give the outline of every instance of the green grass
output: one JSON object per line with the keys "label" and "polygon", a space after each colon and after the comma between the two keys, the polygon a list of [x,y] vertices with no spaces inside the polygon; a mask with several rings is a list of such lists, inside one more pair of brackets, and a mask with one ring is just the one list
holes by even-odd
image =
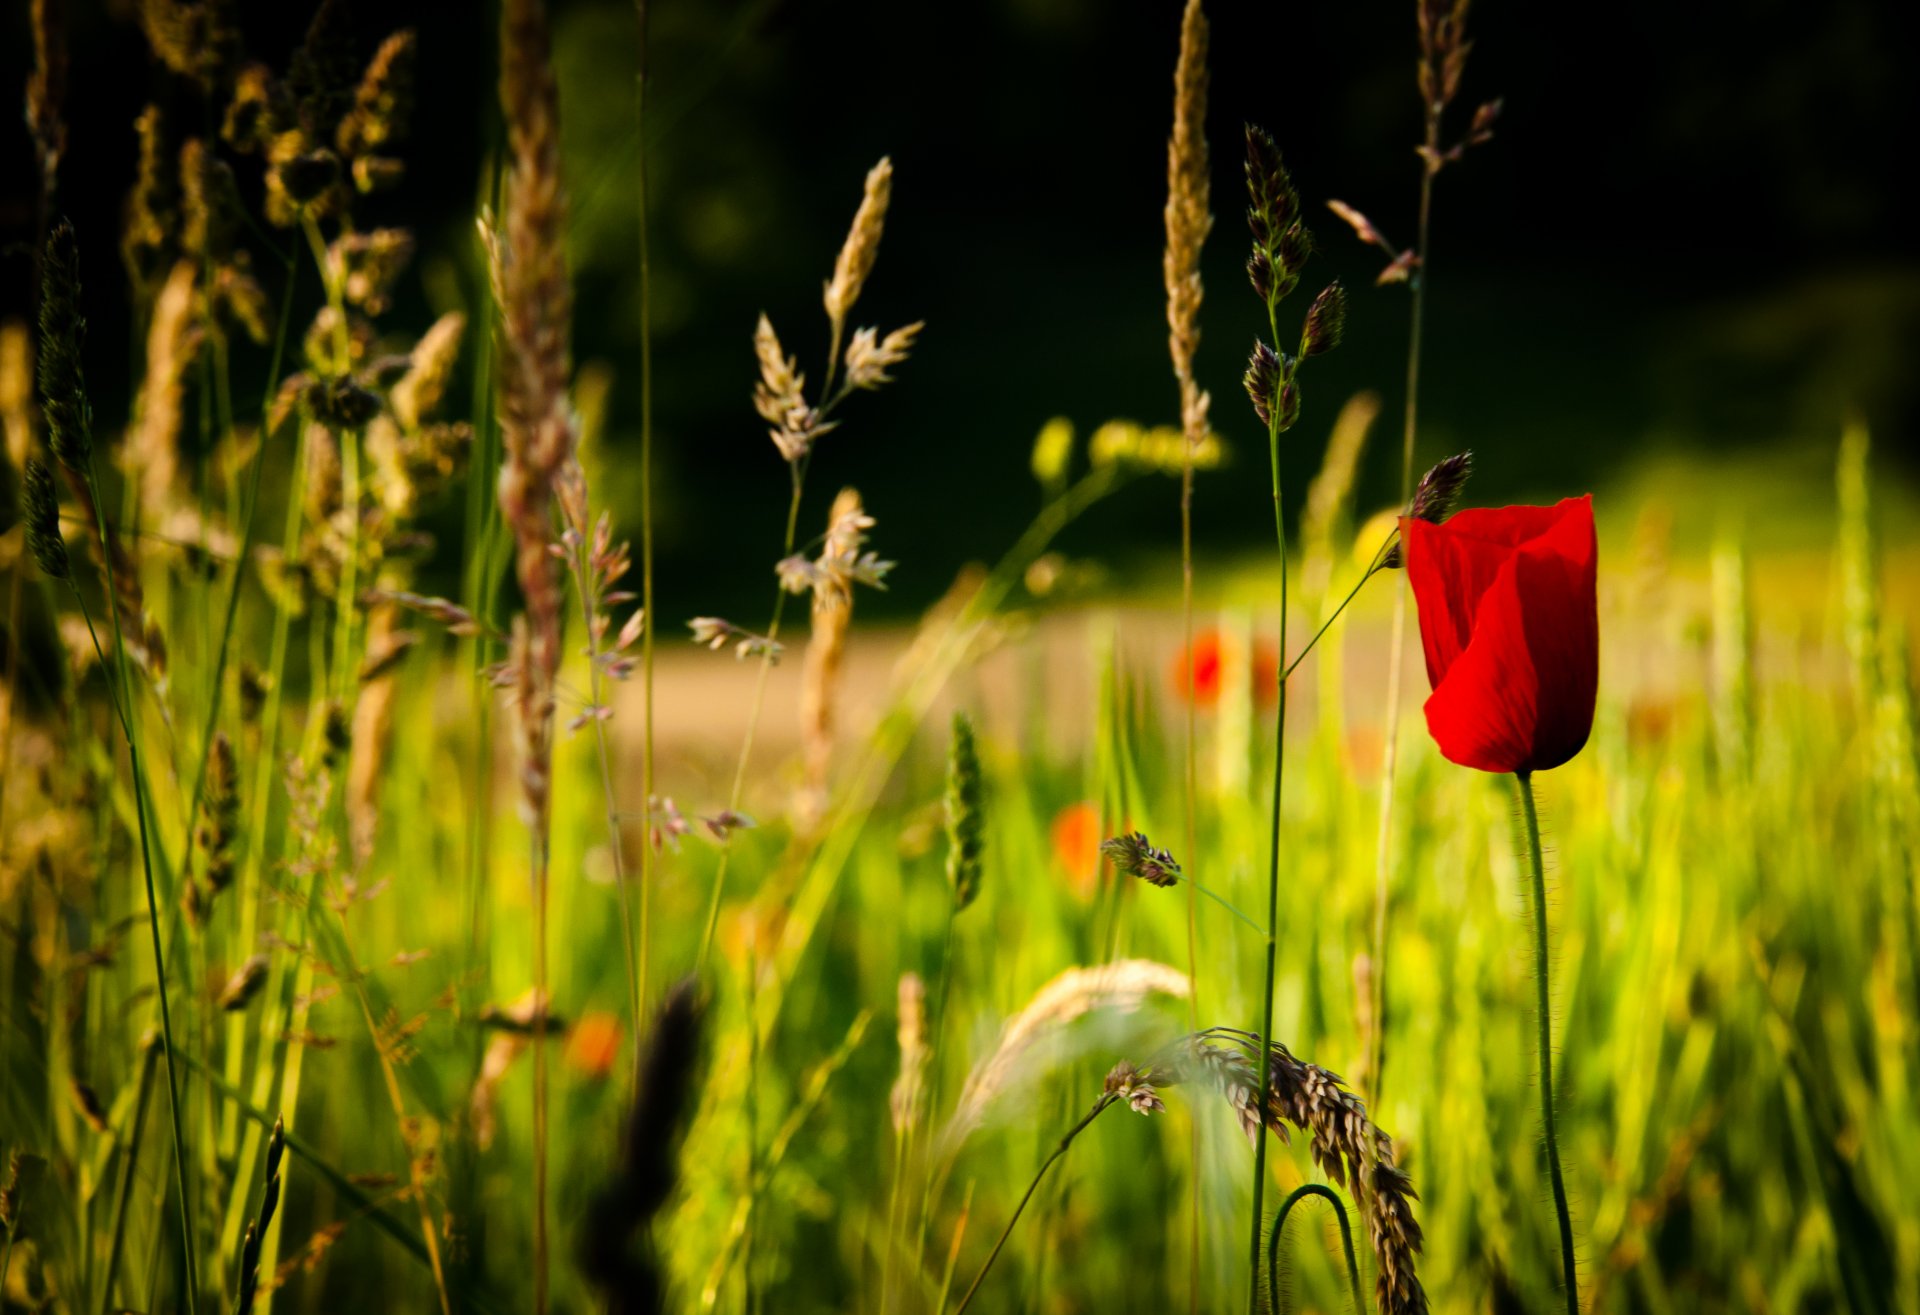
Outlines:
{"label": "green grass", "polygon": [[[1869,609],[1870,689],[1855,688],[1836,609],[1772,596],[1761,545],[1750,599],[1688,590],[1689,560],[1665,570],[1603,559],[1603,686],[1594,740],[1574,763],[1537,780],[1550,860],[1557,1102],[1584,1292],[1610,1310],[1914,1309],[1920,1236],[1909,1216],[1920,1122],[1910,1085],[1916,1059],[1911,688],[1894,680],[1899,628]],[[1179,718],[1161,661],[1176,619],[1093,610],[1043,619],[1098,654],[1063,698],[1022,658],[924,668],[872,747],[845,745],[828,830],[802,839],[780,820],[787,785],[767,760],[746,793],[762,827],[739,835],[713,972],[706,1056],[677,1191],[657,1234],[678,1306],[691,1308],[716,1272],[720,1308],[740,1309],[749,1280],[766,1309],[876,1309],[893,1170],[891,1009],[901,971],[938,975],[951,900],[936,826],[946,736],[934,695],[984,709],[985,876],[978,902],[954,919],[949,1001],[931,1076],[937,1126],[1002,1022],[1061,969],[1118,956],[1184,961],[1184,897],[1140,885],[1076,884],[1048,838],[1059,810],[1086,799],[1160,838],[1180,830]],[[472,796],[475,696],[450,643],[403,667],[377,843],[352,906],[319,916],[317,974],[273,948],[278,976],[231,1032],[210,1025],[209,994],[245,953],[225,906],[180,976],[193,1205],[208,1293],[230,1301],[256,1138],[284,1111],[290,1144],[278,1255],[289,1260],[330,1224],[345,1232],[273,1300],[324,1309],[377,1294],[418,1307],[433,1301],[403,1140],[352,987],[313,1005],[296,1097],[264,1109],[256,1076],[279,1044],[295,975],[308,993],[344,967],[348,927],[374,1019],[421,1020],[395,1059],[458,1306],[507,1309],[525,1302],[530,1098],[524,1057],[500,1081],[492,1143],[475,1144],[470,1097],[484,1044],[474,1006],[511,1003],[528,982],[527,893],[503,771]],[[58,1292],[62,1308],[98,1310],[124,1148],[137,1145],[117,1300],[151,1310],[180,1305],[177,1230],[160,1099],[137,1100],[151,989],[130,788],[110,771],[102,707],[82,721],[21,727],[7,820],[5,1142],[50,1158],[14,1248],[12,1292]],[[1425,1281],[1437,1311],[1481,1311],[1500,1290],[1547,1302],[1558,1263],[1537,1138],[1525,897],[1505,784],[1439,762],[1414,724],[1406,769],[1387,1047],[1393,1084],[1374,1118],[1395,1137],[1422,1197]],[[1180,1204],[1194,1173],[1183,1121],[1201,1119],[1205,1302],[1225,1309],[1242,1289],[1249,1151],[1220,1099],[1176,1086],[1164,1118],[1112,1113],[1087,1131],[1038,1192],[982,1294],[990,1309],[1060,1300],[1081,1308],[1139,1309],[1180,1299],[1187,1281]],[[1345,724],[1303,718],[1290,748],[1275,1035],[1301,1056],[1343,1071],[1362,1059],[1351,969],[1371,930],[1376,694],[1348,673]],[[1092,1102],[1106,1068],[1185,1030],[1180,1005],[1078,1023],[1001,1096],[935,1196],[922,1257],[896,1256],[896,1309],[932,1308],[962,1200],[971,1202],[954,1292],[965,1286],[1044,1154]],[[553,991],[561,1016],[626,1011],[624,955],[608,868],[596,753],[586,735],[562,741],[554,836]],[[1232,698],[1201,715],[1199,847],[1186,870],[1240,909],[1257,909],[1264,883],[1266,738],[1237,727]],[[625,1083],[561,1062],[555,1096],[556,1309],[590,1309],[569,1244],[619,1145]],[[694,837],[656,862],[654,994],[693,964],[717,850]],[[1200,904],[1203,1022],[1257,1027],[1261,938],[1210,900]],[[277,780],[252,872],[263,926],[301,941],[299,840]],[[1337,1238],[1308,1213],[1282,1244],[1297,1309],[1341,1310],[1347,1284]],[[1739,601],[1755,626],[1750,710],[1723,704],[1741,644],[1712,645]],[[185,758],[152,770],[164,844],[178,854]],[[1300,1147],[1277,1155],[1275,1196],[1317,1177]],[[68,1092],[77,1079],[100,1094],[112,1132],[91,1130]],[[500,812],[493,851],[472,853],[475,810]],[[175,720],[198,725],[195,681],[176,681]],[[250,598],[240,642],[263,644],[270,617]],[[307,708],[290,690],[282,743],[298,743]],[[1631,522],[1635,509],[1602,499],[1602,526]],[[240,1081],[211,1083],[238,1045]],[[462,904],[468,870],[480,873],[477,911]],[[1364,658],[1354,641],[1309,661]],[[759,1183],[743,1220],[751,1145]],[[337,858],[319,887],[343,891]],[[664,698],[686,666],[664,664]]]}

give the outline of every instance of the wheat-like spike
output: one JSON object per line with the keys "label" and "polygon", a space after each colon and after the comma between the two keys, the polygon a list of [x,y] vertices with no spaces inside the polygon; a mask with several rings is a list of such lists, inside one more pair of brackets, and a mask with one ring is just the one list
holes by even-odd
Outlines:
{"label": "wheat-like spike", "polygon": [[1163,265],[1173,370],[1180,387],[1182,429],[1188,444],[1197,446],[1207,437],[1209,398],[1193,379],[1193,361],[1200,337],[1199,316],[1203,294],[1200,266],[1201,249],[1211,228],[1207,145],[1204,124],[1209,80],[1207,66],[1209,29],[1200,0],[1188,0],[1182,20],[1180,48],[1175,74],[1174,122],[1168,145],[1168,196],[1165,207],[1166,240]]}
{"label": "wheat-like spike", "polygon": [[866,175],[863,198],[836,261],[832,279],[825,285],[823,301],[832,326],[833,351],[837,354],[844,329],[846,316],[857,300],[875,264],[891,193],[892,167],[890,158],[884,157]]}
{"label": "wheat-like spike", "polygon": [[1043,1041],[1095,1009],[1137,1010],[1154,993],[1183,1000],[1191,990],[1187,975],[1170,966],[1151,960],[1129,959],[1093,967],[1072,967],[1055,976],[1006,1024],[993,1051],[973,1068],[965,1083],[953,1114],[942,1136],[942,1147],[949,1157],[980,1124],[989,1105],[1014,1082],[1027,1056]]}

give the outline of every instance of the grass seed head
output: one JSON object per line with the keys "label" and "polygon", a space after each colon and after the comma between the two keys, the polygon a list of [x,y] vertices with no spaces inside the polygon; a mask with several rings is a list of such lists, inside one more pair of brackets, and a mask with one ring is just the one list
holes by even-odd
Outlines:
{"label": "grass seed head", "polygon": [[883,157],[866,175],[863,198],[836,261],[832,279],[824,287],[823,302],[833,328],[834,341],[839,341],[848,312],[856,302],[875,264],[891,194],[892,166],[889,158]]}
{"label": "grass seed head", "polygon": [[972,722],[963,711],[953,716],[945,798],[945,814],[948,844],[947,872],[955,913],[964,911],[977,897],[981,883],[984,847],[984,787]]}
{"label": "grass seed head", "polygon": [[91,414],[86,392],[82,360],[86,323],[82,313],[77,240],[71,224],[62,218],[47,239],[42,262],[42,299],[40,307],[40,348],[38,378],[49,447],[61,464],[75,474],[85,474],[91,454]]}
{"label": "grass seed head", "polygon": [[44,462],[33,456],[25,464],[22,497],[28,543],[42,573],[51,580],[62,581],[70,578],[71,564],[59,524],[58,497],[51,472]]}
{"label": "grass seed head", "polygon": [[1108,839],[1101,844],[1100,850],[1123,874],[1147,881],[1151,885],[1164,888],[1176,885],[1182,874],[1181,866],[1168,851],[1155,847],[1143,832],[1133,833]]}

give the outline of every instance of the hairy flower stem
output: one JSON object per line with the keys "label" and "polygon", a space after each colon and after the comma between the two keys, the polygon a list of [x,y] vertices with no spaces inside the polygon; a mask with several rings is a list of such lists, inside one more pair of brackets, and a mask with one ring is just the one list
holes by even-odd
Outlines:
{"label": "hairy flower stem", "polygon": [[956,1315],[962,1315],[978,1291],[989,1273],[1025,1209],[1052,1165],[1068,1151],[1074,1139],[1117,1099],[1111,1094],[1103,1094],[1095,1103],[1090,1112],[1068,1131],[1038,1170],[989,1255],[956,1309]]}
{"label": "hairy flower stem", "polygon": [[[178,1194],[186,1288],[186,1304],[189,1315],[198,1315],[198,1278],[195,1260],[193,1216],[186,1177],[187,1159],[175,1066],[170,997],[153,871],[147,797],[134,728],[133,684],[117,605],[109,598],[107,610],[113,622],[116,666],[110,685],[129,757],[129,771],[133,787],[151,944],[164,1043],[176,1190]],[[93,460],[89,453],[85,478],[94,508],[104,570],[111,574],[113,555],[108,525],[99,500]],[[106,663],[77,582],[71,576],[69,582],[83,613],[97,655]]]}
{"label": "hairy flower stem", "polygon": [[1276,1215],[1268,1240],[1267,1271],[1268,1315],[1279,1315],[1279,1289],[1278,1266],[1279,1244],[1292,1209],[1309,1195],[1317,1195],[1328,1201],[1334,1213],[1342,1240],[1351,1299],[1355,1315],[1366,1315],[1366,1307],[1362,1297],[1355,1250],[1345,1206],[1336,1193],[1326,1185],[1318,1183],[1305,1183],[1286,1196]]}
{"label": "hairy flower stem", "polygon": [[[1262,1015],[1261,1042],[1262,1070],[1258,1077],[1264,1089],[1266,1078],[1264,1058],[1271,1053],[1274,990],[1276,974],[1282,799],[1288,676],[1282,673],[1278,681],[1274,746],[1275,756],[1270,827],[1269,900],[1265,945],[1265,961],[1261,1005]],[[1288,555],[1279,446],[1281,410],[1274,406],[1269,417],[1269,448],[1273,503],[1280,568],[1280,594],[1278,652],[1284,663],[1287,649]],[[1264,1128],[1256,1140],[1250,1236],[1248,1311],[1253,1315],[1257,1313],[1267,1148],[1269,1139]],[[1269,323],[1276,352],[1280,342],[1274,303],[1269,300]]]}
{"label": "hairy flower stem", "polygon": [[1557,1142],[1552,1069],[1548,930],[1544,868],[1538,819],[1530,772],[1515,773],[1528,845],[1534,925],[1537,1042],[1544,1143],[1558,1225],[1567,1315],[1580,1315],[1571,1222]]}
{"label": "hairy flower stem", "polygon": [[[1391,877],[1392,831],[1407,620],[1407,573],[1402,570],[1396,586],[1389,654],[1387,703],[1380,817],[1376,840],[1376,881],[1372,953],[1372,1034],[1366,1075],[1371,1098],[1377,1108],[1384,1089],[1387,960],[1386,945]],[[1432,195],[1435,172],[1430,166],[1422,170],[1415,265],[1410,276],[1411,311],[1403,426],[1401,506],[1404,515],[1412,499]],[[1430,105],[1425,122],[1428,148],[1438,150],[1440,113]]]}
{"label": "hairy flower stem", "polygon": [[[776,654],[772,644],[777,640],[787,594],[783,587],[777,591],[770,622],[765,634],[769,644],[760,661],[746,730],[729,797],[728,811],[738,813],[758,724],[763,707],[766,684]],[[695,967],[696,976],[703,972],[711,951],[732,848],[730,840],[720,851]],[[793,553],[804,483],[806,461],[790,463],[791,493],[782,550],[782,558]]]}

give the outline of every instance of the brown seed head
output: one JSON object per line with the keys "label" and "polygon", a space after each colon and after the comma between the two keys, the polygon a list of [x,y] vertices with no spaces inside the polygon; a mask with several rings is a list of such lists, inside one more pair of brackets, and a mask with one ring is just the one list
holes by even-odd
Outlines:
{"label": "brown seed head", "polygon": [[857,300],[875,264],[891,193],[892,166],[889,158],[884,157],[867,173],[863,198],[836,261],[833,277],[825,286],[823,301],[838,342],[847,314]]}

